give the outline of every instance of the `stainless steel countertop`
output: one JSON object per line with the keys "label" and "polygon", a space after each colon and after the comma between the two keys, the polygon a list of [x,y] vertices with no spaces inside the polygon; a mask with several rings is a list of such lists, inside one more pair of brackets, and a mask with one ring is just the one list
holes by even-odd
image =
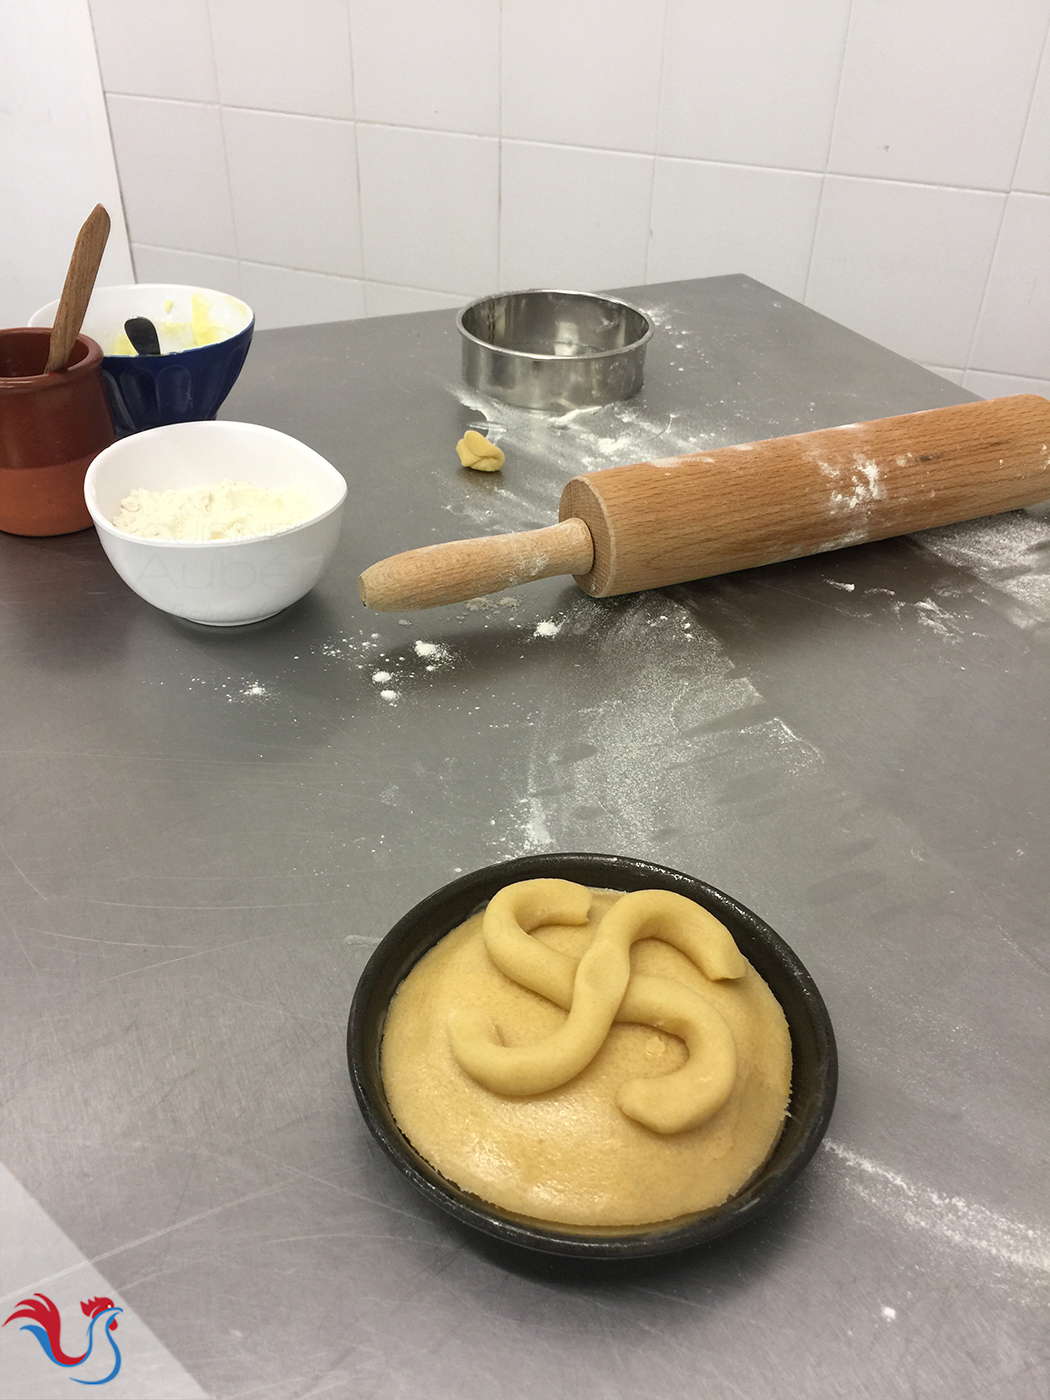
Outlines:
{"label": "stainless steel countertop", "polygon": [[[478,400],[462,387],[451,311],[261,333],[223,413],[297,435],[344,470],[351,488],[339,557],[312,595],[273,621],[229,632],[185,624],[152,610],[115,577],[92,532],[41,541],[0,536],[2,779],[0,814],[4,1031],[3,1161],[207,1393],[224,1397],[749,1397],[1044,1397],[1048,1394],[1047,989],[1050,648],[1050,512],[1043,508],[648,594],[594,602],[565,581],[544,581],[487,604],[398,617],[364,612],[355,575],[376,558],[419,543],[552,523],[563,481],[581,469],[968,400],[964,391],[742,276],[627,290],[660,323],[638,399],[560,421]],[[617,851],[688,869],[752,906],[794,946],[824,992],[839,1038],[842,1084],[827,1143],[776,1211],[704,1252],[623,1275],[568,1276],[547,1264],[513,1268],[429,1212],[371,1143],[349,1093],[343,1034],[355,980],[373,945],[411,904],[462,870],[537,849]],[[486,424],[508,455],[503,474],[483,477],[457,468],[453,445],[466,427]]]}

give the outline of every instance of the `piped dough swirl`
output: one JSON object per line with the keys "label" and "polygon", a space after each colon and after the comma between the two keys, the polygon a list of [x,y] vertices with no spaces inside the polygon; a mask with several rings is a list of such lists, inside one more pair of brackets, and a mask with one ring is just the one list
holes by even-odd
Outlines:
{"label": "piped dough swirl", "polygon": [[737,1075],[736,1045],[724,1017],[698,993],[670,979],[631,973],[630,948],[642,938],[658,938],[677,948],[712,982],[742,978],[747,967],[727,929],[704,908],[669,890],[642,890],[624,895],[602,918],[590,947],[578,961],[530,938],[530,931],[546,924],[586,925],[594,896],[588,888],[564,880],[538,879],[504,887],[489,903],[483,919],[483,938],[492,963],[515,982],[547,998],[569,1013],[564,1022],[551,1036],[531,1045],[505,1046],[490,1015],[480,1008],[460,1008],[449,1014],[448,1033],[453,1056],[462,1068],[489,1091],[511,1095],[537,1094],[558,1088],[580,1073],[598,1053],[614,1021],[650,1024],[683,1040],[690,1055],[685,1065],[661,1079],[637,1078],[624,1083],[615,1100],[626,1115],[659,1133],[676,1133],[702,1124],[726,1102]]}
{"label": "piped dough swirl", "polygon": [[[444,1177],[498,1208],[575,1229],[638,1227],[717,1206],[743,1187],[769,1154],[782,1130],[791,1084],[791,1038],[782,1010],[761,977],[694,904],[688,952],[662,938],[655,919],[640,937],[626,938],[629,974],[624,994],[593,1058],[566,1082],[541,1092],[511,1093],[488,1088],[464,1068],[454,1055],[449,1029],[467,1011],[465,1040],[476,1049],[527,1050],[529,1058],[556,1039],[572,1014],[574,1000],[591,982],[579,973],[603,926],[608,936],[622,919],[633,926],[641,901],[634,896],[554,881],[536,884],[527,898],[508,890],[443,938],[411,969],[390,1002],[381,1049],[381,1072],[390,1109],[409,1141]],[[722,1105],[714,1016],[697,1029],[698,1016],[676,1020],[677,990],[692,1013],[698,1003],[716,1013],[730,1033],[736,1060],[732,1086]],[[697,1126],[674,1128],[686,1099]],[[655,982],[663,992],[659,1008],[645,1001],[646,988]],[[708,1075],[708,1103],[690,1080]]]}

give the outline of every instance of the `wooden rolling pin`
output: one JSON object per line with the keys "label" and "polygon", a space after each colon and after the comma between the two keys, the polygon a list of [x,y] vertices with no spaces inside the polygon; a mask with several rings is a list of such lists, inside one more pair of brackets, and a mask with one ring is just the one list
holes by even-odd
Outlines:
{"label": "wooden rolling pin", "polygon": [[359,577],[362,602],[379,611],[404,611],[453,603],[544,577],[571,573],[585,592],[602,597],[668,585],[836,549],[1034,504],[1050,498],[1050,401],[1030,394],[958,405],[599,471],[570,479],[562,493],[559,524],[537,530],[421,547],[375,563]]}

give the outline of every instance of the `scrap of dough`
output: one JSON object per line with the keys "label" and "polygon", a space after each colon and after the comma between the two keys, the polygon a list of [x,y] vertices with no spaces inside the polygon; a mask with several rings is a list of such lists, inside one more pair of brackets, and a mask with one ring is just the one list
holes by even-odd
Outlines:
{"label": "scrap of dough", "polygon": [[474,430],[467,430],[464,436],[455,446],[461,465],[480,471],[491,472],[499,470],[505,462],[505,455],[497,445],[491,442],[482,434]]}

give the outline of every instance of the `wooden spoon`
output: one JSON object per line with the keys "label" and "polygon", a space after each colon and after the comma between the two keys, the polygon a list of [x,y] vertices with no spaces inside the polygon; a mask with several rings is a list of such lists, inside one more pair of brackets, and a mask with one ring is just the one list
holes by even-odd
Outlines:
{"label": "wooden spoon", "polygon": [[60,372],[65,370],[83,321],[112,224],[103,205],[98,204],[81,227],[74,246],[51,333],[49,354],[44,373]]}

